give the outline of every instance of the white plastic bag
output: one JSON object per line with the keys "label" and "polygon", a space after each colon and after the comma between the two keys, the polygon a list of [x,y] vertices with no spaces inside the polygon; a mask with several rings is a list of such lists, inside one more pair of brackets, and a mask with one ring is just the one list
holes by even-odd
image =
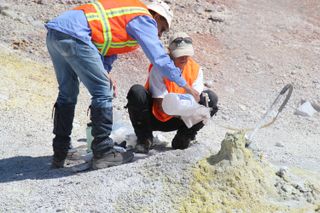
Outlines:
{"label": "white plastic bag", "polygon": [[194,125],[202,121],[206,122],[210,117],[210,109],[197,103],[191,94],[186,94],[168,93],[164,98],[162,104],[163,109],[166,114],[171,115],[177,116],[181,116],[181,118],[188,128],[190,128]]}
{"label": "white plastic bag", "polygon": [[195,110],[197,111],[190,116],[181,116],[181,118],[187,127],[190,128],[194,125],[202,121],[205,125],[210,118],[210,109],[204,106],[200,105],[201,106],[197,109]]}

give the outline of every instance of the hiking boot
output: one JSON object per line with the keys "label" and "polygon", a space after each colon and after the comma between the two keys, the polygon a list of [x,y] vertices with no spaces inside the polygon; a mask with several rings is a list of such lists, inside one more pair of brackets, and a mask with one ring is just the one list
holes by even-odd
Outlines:
{"label": "hiking boot", "polygon": [[116,166],[130,162],[133,160],[134,156],[133,152],[129,151],[123,152],[119,152],[115,150],[110,151],[112,152],[108,152],[104,154],[103,154],[101,158],[93,158],[92,167],[94,169],[100,169]]}
{"label": "hiking boot", "polygon": [[195,140],[196,138],[197,132],[204,126],[203,122],[199,122],[190,128],[188,128],[185,126],[179,129],[178,130],[175,136],[172,141],[172,148],[175,149],[185,149],[189,147],[191,141]]}
{"label": "hiking boot", "polygon": [[51,168],[54,169],[63,168],[65,160],[68,154],[68,150],[73,147],[71,147],[71,140],[70,135],[71,135],[73,119],[74,117],[75,105],[71,104],[61,104],[55,103],[54,108],[54,119],[53,132],[55,135],[52,142],[53,150],[54,154],[53,155],[53,159],[51,164]]}
{"label": "hiking boot", "polygon": [[67,151],[55,148],[54,149],[54,154],[52,159],[51,168],[51,169],[55,169],[62,168],[64,167],[64,163],[67,156]]}
{"label": "hiking boot", "polygon": [[135,147],[135,152],[138,153],[142,153],[147,154],[151,148],[153,144],[153,138],[146,138],[148,139],[140,140],[138,139],[137,143]]}
{"label": "hiking boot", "polygon": [[172,141],[172,148],[175,149],[185,149],[189,147],[189,145],[193,138],[194,139],[196,138],[194,137],[190,137],[185,135],[177,134],[176,134]]}
{"label": "hiking boot", "polygon": [[64,164],[65,160],[60,160],[53,158],[51,165],[52,166],[49,168],[53,169],[57,169],[65,167],[64,166]]}

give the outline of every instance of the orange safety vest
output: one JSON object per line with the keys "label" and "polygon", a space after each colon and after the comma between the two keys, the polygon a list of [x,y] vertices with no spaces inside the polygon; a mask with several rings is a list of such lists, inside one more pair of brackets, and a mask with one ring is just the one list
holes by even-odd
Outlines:
{"label": "orange safety vest", "polygon": [[134,18],[138,16],[145,15],[152,17],[147,8],[143,3],[138,0],[101,0],[82,5],[73,9],[76,10],[80,10],[84,11],[86,17],[90,28],[92,32],[91,36],[93,42],[99,51],[103,56],[107,55],[111,55],[125,53],[135,50],[139,47],[137,41],[130,37],[126,31],[126,27],[129,22]]}
{"label": "orange safety vest", "polygon": [[[189,59],[182,71],[182,76],[186,81],[189,86],[193,86],[192,85],[197,78],[199,73],[200,66],[191,58],[189,58]],[[171,81],[164,77],[163,80],[166,86],[168,93],[175,93],[184,94],[186,93],[184,88],[178,86],[175,82]],[[168,115],[159,109],[159,106],[153,103],[152,108],[152,112],[155,117],[159,120],[163,122],[170,120],[173,116]],[[148,91],[149,89],[149,77],[146,82],[145,87]],[[152,63],[149,67],[149,72],[150,72],[152,68]]]}

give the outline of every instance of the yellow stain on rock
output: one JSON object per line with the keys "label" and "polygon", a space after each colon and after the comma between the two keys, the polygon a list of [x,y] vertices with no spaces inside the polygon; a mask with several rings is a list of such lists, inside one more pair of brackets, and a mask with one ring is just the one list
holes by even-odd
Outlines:
{"label": "yellow stain on rock", "polygon": [[37,111],[41,107],[51,107],[57,94],[57,87],[53,69],[52,69],[45,65],[22,57],[10,52],[2,50],[0,53],[0,95],[7,97],[5,100],[0,100],[0,109],[4,110],[25,109],[33,111]]}
{"label": "yellow stain on rock", "polygon": [[233,134],[227,133],[225,138],[222,142],[219,153],[208,158],[200,161],[193,170],[194,178],[189,196],[184,201],[179,211],[185,213],[201,212],[205,213],[220,212],[308,212],[312,212],[318,207],[308,204],[304,207],[298,207],[292,208],[286,204],[278,193],[275,187],[276,179],[276,171],[268,164],[254,157],[251,151],[245,147],[245,138],[243,132]]}

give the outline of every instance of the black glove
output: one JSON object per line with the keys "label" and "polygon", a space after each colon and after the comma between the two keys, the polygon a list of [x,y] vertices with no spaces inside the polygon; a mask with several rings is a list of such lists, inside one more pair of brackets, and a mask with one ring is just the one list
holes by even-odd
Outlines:
{"label": "black glove", "polygon": [[213,106],[211,109],[210,114],[211,117],[215,115],[216,115],[216,114],[218,111],[219,110],[217,106]]}

